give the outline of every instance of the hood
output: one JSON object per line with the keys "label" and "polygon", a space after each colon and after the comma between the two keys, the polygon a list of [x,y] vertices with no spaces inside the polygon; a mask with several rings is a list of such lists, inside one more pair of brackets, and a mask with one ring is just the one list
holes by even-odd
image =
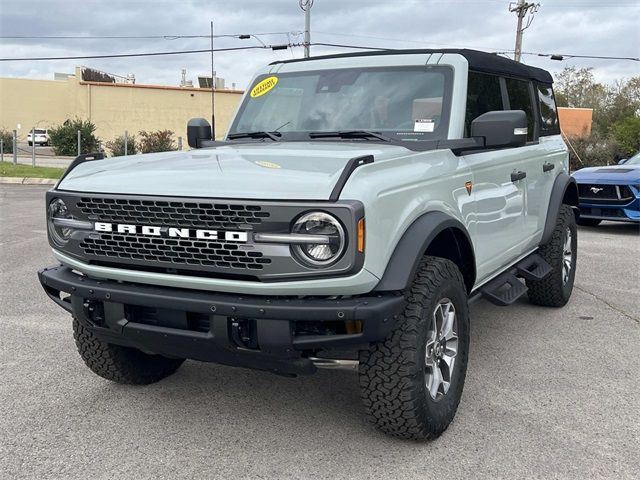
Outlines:
{"label": "hood", "polygon": [[640,183],[640,165],[623,165],[618,165],[598,167],[591,167],[580,169],[572,174],[578,183],[602,183],[617,184]]}
{"label": "hood", "polygon": [[376,161],[405,155],[410,151],[400,146],[377,144],[363,145],[350,142],[277,142],[233,145],[179,152],[169,152],[109,158],[80,164],[70,172],[56,188],[63,190],[85,192],[217,198],[274,199],[301,200],[327,200],[346,164],[351,158],[366,155],[373,155]]}

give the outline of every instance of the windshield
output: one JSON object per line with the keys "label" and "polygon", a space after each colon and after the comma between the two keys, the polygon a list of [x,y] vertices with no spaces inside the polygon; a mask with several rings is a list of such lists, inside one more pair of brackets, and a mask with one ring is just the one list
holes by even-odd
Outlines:
{"label": "windshield", "polygon": [[628,159],[625,163],[626,164],[640,164],[640,152],[638,152],[632,157]]}
{"label": "windshield", "polygon": [[448,67],[407,67],[355,68],[289,73],[278,75],[264,75],[256,79],[244,101],[230,129],[229,134],[252,132],[281,132],[282,140],[293,139],[308,139],[311,132],[360,131],[379,132],[396,140],[429,140],[447,138],[452,70]]}

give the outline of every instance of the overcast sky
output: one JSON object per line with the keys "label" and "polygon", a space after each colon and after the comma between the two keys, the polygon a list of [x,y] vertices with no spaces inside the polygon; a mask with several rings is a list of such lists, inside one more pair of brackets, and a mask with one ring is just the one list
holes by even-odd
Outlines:
{"label": "overcast sky", "polygon": [[[216,34],[261,34],[260,39],[268,45],[303,41],[299,31],[304,30],[304,15],[296,0],[170,0],[137,1],[129,0],[0,0],[0,36],[82,36],[209,35],[210,20],[214,21]],[[508,11],[509,2],[500,0],[457,1],[453,0],[315,0],[312,10],[312,41],[393,48],[428,48],[463,47],[491,51],[504,51],[514,49],[516,15]],[[640,3],[636,0],[541,0],[541,6],[524,38],[524,52],[640,57]],[[120,75],[135,74],[137,83],[178,85],[182,68],[187,68],[187,78],[195,81],[197,75],[207,75],[210,69],[209,54],[200,54],[148,58],[101,59],[34,62],[0,62],[0,76],[53,79],[53,72],[73,72],[75,65],[84,65]],[[150,52],[209,48],[209,38],[183,39],[2,39],[0,49],[1,58]],[[258,50],[215,53],[216,72],[230,85],[245,88],[257,67],[275,60],[303,56],[302,46],[284,51]],[[573,59],[560,62],[526,54],[523,59],[526,63],[557,72],[567,65],[590,66],[599,80],[610,82],[640,74],[640,62]],[[254,39],[217,38],[215,48],[260,44]],[[312,46],[312,56],[351,50]]]}

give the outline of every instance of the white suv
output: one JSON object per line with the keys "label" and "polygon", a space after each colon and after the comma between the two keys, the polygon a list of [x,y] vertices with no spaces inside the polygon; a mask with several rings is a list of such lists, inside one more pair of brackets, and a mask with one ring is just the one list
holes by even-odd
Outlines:
{"label": "white suv", "polygon": [[37,145],[45,146],[49,146],[49,137],[47,129],[35,129],[34,131],[35,135],[35,139],[32,138],[32,132],[30,131],[27,136],[28,145],[30,146],[34,143]]}

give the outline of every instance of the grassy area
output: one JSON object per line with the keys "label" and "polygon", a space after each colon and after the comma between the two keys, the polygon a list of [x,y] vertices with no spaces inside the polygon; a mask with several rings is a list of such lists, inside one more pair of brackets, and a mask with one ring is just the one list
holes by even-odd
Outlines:
{"label": "grassy area", "polygon": [[15,165],[9,162],[0,162],[0,177],[18,177],[41,178],[57,179],[62,175],[65,170],[64,168],[48,167],[34,167],[27,165],[19,164]]}

